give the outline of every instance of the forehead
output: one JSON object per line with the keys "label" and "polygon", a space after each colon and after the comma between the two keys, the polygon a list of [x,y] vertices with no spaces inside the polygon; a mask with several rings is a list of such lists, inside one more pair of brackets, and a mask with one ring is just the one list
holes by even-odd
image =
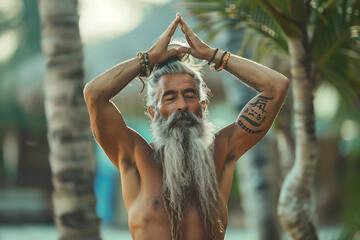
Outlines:
{"label": "forehead", "polygon": [[171,90],[178,91],[179,91],[190,88],[193,88],[198,92],[197,88],[195,84],[194,80],[190,75],[186,74],[174,74],[170,75],[165,75],[159,78],[159,92],[161,96],[165,91]]}

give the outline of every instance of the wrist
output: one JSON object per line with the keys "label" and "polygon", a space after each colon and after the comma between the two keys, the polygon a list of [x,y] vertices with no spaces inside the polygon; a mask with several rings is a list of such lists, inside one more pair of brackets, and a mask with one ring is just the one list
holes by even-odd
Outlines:
{"label": "wrist", "polygon": [[148,54],[149,66],[152,70],[153,67],[156,63],[156,61],[155,61],[153,52],[151,50],[151,49],[145,52]]}
{"label": "wrist", "polygon": [[219,49],[215,55],[214,60],[213,58],[212,62],[218,65],[220,63],[221,59],[221,58],[223,55],[225,51],[223,51]]}
{"label": "wrist", "polygon": [[214,60],[214,55],[216,55],[218,51],[217,49],[213,48],[211,48],[210,46],[209,51],[208,50],[204,59],[205,60],[209,62],[213,62]]}

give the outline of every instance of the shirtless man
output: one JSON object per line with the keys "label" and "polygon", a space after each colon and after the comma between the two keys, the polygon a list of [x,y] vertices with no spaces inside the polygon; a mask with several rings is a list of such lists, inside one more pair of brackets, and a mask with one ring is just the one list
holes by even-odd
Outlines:
{"label": "shirtless man", "polygon": [[[227,207],[236,161],[265,135],[272,124],[284,100],[290,81],[279,73],[256,63],[235,55],[225,55],[223,51],[209,47],[197,37],[178,13],[175,19],[147,53],[149,67],[154,69],[148,80],[147,87],[147,103],[154,139],[153,143],[148,143],[134,130],[126,126],[120,112],[110,100],[144,70],[143,58],[136,57],[121,63],[100,75],[86,85],[84,95],[90,116],[92,129],[97,141],[120,172],[124,201],[127,209],[130,232],[134,240],[203,240],[224,239],[228,218]],[[246,84],[259,92],[242,110],[235,122],[213,134],[211,124],[208,120],[206,103],[208,90],[199,71],[199,66],[190,63],[191,57],[213,62],[219,70],[223,64],[225,69]],[[188,45],[177,48],[167,48],[178,25],[184,34]],[[191,56],[186,60],[180,60],[178,56],[185,53]]]}

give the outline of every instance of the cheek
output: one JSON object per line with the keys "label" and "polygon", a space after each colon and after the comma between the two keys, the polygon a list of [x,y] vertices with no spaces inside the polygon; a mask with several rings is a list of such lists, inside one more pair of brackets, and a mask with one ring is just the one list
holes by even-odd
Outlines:
{"label": "cheek", "polygon": [[202,107],[206,105],[204,105],[198,103],[194,104],[194,105],[191,110],[193,110],[191,111],[198,115],[202,115],[202,113],[205,109]]}
{"label": "cheek", "polygon": [[167,105],[162,105],[159,109],[159,113],[162,115],[160,116],[164,116],[168,117],[174,112],[173,108],[171,104],[169,106],[169,104]]}

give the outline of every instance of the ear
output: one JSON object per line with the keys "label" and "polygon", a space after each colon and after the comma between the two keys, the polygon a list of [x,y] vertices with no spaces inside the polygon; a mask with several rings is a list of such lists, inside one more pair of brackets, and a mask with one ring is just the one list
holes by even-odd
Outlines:
{"label": "ear", "polygon": [[154,118],[154,111],[152,106],[148,106],[148,112],[152,119]]}
{"label": "ear", "polygon": [[206,110],[207,107],[206,102],[204,99],[202,102],[201,100],[201,103],[203,110]]}

